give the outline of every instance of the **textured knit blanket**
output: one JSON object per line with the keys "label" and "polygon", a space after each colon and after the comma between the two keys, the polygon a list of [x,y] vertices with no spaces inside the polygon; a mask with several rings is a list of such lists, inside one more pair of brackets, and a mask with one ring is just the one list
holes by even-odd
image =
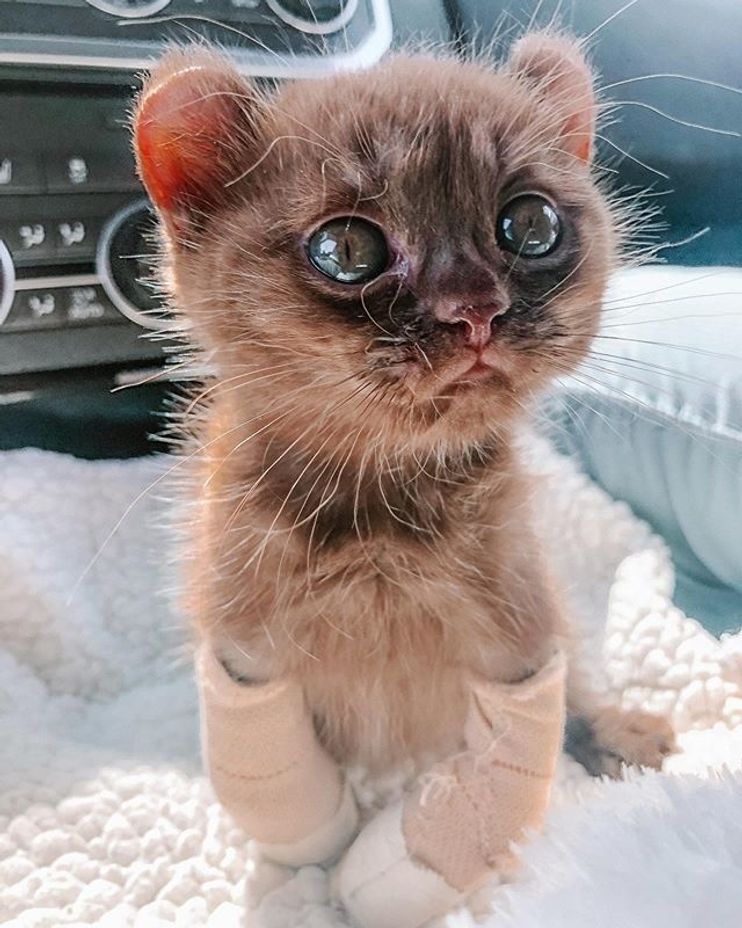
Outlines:
{"label": "textured knit blanket", "polygon": [[[186,636],[167,598],[168,547],[163,508],[156,500],[161,484],[145,492],[172,464],[161,459],[90,463],[33,450],[0,455],[0,924],[52,928],[69,925],[235,928],[242,923],[246,890],[263,898],[251,923],[262,928],[338,928],[346,923],[328,901],[327,874],[315,867],[293,874],[252,863],[247,839],[217,806],[200,768],[196,698]],[[597,674],[624,703],[672,713],[681,748],[662,774],[635,774],[622,783],[591,780],[565,758],[545,832],[525,848],[522,878],[514,885],[489,887],[446,921],[447,928],[469,928],[480,917],[489,928],[651,928],[738,927],[742,922],[742,635],[716,640],[672,605],[673,571],[665,546],[623,505],[610,500],[570,463],[537,444],[531,457],[544,478],[539,497],[540,529],[567,590]]]}

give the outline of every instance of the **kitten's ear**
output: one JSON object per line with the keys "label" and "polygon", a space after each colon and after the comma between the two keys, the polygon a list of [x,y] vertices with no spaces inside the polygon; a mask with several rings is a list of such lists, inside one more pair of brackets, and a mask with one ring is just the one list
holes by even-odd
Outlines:
{"label": "kitten's ear", "polygon": [[257,145],[259,118],[263,101],[253,87],[238,74],[228,59],[214,53],[177,51],[165,56],[146,81],[138,101],[133,120],[134,144],[139,174],[149,194],[172,232],[182,231],[193,217],[211,211],[226,198],[229,184],[245,168],[245,149]]}
{"label": "kitten's ear", "polygon": [[513,45],[508,63],[508,70],[531,83],[557,113],[563,115],[560,136],[562,148],[583,162],[589,163],[592,157],[597,107],[595,97],[592,73],[578,41],[548,33],[532,33],[524,36]]}

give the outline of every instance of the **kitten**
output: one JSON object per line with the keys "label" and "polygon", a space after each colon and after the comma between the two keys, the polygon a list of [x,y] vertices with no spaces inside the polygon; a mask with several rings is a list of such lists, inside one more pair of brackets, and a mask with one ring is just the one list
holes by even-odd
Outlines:
{"label": "kitten", "polygon": [[[163,220],[163,277],[192,344],[200,348],[215,374],[186,410],[185,427],[193,437],[190,475],[195,492],[185,532],[188,569],[186,605],[198,632],[238,659],[233,671],[255,680],[290,676],[301,682],[323,743],[337,759],[386,770],[404,759],[446,755],[458,747],[465,709],[463,679],[471,671],[502,682],[522,679],[541,667],[569,631],[529,525],[529,485],[512,440],[534,397],[583,358],[597,329],[605,281],[616,266],[620,243],[615,219],[590,170],[596,107],[591,73],[576,42],[537,33],[518,40],[504,66],[401,54],[365,72],[286,85],[270,96],[240,76],[226,59],[204,50],[170,52],[147,80],[134,119],[139,172]],[[664,722],[633,714],[631,726],[620,724],[585,692],[574,692],[577,711],[592,719],[609,718],[610,746],[631,760],[659,766],[672,741]]]}

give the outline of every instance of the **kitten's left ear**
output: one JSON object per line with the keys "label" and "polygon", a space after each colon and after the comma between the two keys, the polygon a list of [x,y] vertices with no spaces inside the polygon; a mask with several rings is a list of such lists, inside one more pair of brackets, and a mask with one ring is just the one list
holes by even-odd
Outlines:
{"label": "kitten's left ear", "polygon": [[556,112],[556,117],[564,116],[559,133],[561,147],[581,161],[589,164],[592,157],[597,107],[595,97],[592,72],[577,41],[550,33],[532,33],[524,36],[514,44],[508,62],[508,71],[532,83],[534,87]]}

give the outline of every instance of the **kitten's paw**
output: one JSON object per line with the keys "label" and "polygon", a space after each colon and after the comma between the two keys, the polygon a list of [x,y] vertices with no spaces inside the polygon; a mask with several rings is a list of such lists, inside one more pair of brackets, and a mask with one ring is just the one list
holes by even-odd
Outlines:
{"label": "kitten's paw", "polygon": [[669,722],[663,717],[637,710],[626,710],[616,707],[609,707],[600,711],[590,722],[580,719],[571,719],[567,726],[568,750],[593,775],[606,775],[613,778],[620,777],[622,768],[627,765],[661,769],[664,759],[676,750],[675,736]]}
{"label": "kitten's paw", "polygon": [[593,724],[598,745],[627,764],[657,769],[661,769],[664,759],[676,750],[675,734],[666,718],[639,710],[624,710],[612,707],[603,710],[594,720]]}

